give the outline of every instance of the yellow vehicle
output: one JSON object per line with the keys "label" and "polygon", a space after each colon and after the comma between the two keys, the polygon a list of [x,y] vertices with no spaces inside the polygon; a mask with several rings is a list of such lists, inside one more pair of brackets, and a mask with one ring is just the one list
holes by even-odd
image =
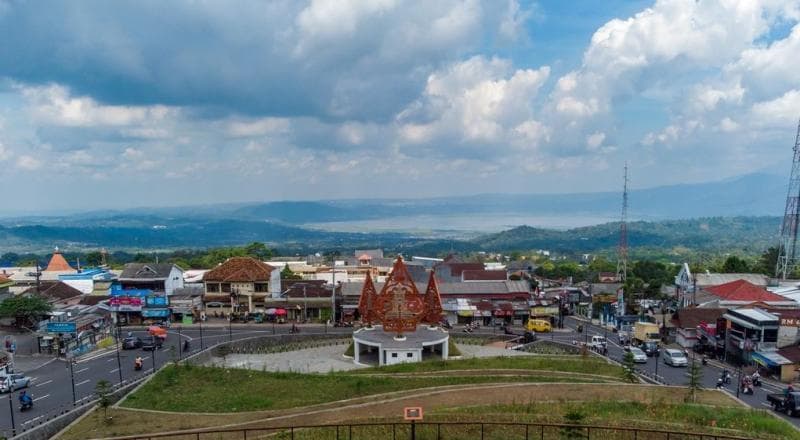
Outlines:
{"label": "yellow vehicle", "polygon": [[552,330],[550,321],[539,319],[529,319],[526,325],[526,329],[530,331],[541,332],[549,332]]}

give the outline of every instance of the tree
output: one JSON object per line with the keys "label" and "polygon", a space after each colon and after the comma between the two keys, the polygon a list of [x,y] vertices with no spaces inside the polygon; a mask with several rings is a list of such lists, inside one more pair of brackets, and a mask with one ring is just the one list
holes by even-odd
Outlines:
{"label": "tree", "polygon": [[750,267],[747,261],[734,255],[730,255],[725,261],[723,265],[722,271],[725,273],[746,273],[750,272]]}
{"label": "tree", "polygon": [[104,411],[104,420],[109,423],[110,419],[108,416],[108,408],[111,404],[111,384],[108,380],[102,379],[97,382],[95,388],[95,393],[100,401],[98,403]]}
{"label": "tree", "polygon": [[298,280],[302,279],[302,276],[295,274],[291,269],[288,264],[284,267],[284,269],[280,271],[280,276],[282,280]]}
{"label": "tree", "polygon": [[272,258],[273,253],[264,243],[258,242],[253,242],[244,247],[245,253],[249,256],[256,258],[263,261]]}
{"label": "tree", "polygon": [[688,388],[688,394],[686,400],[695,403],[696,401],[697,392],[702,388],[702,382],[703,370],[693,359],[687,372],[688,380],[687,386]]}
{"label": "tree", "polygon": [[622,377],[624,381],[631,383],[635,383],[640,382],[638,378],[635,371],[635,362],[634,357],[632,352],[627,351],[623,358],[623,370]]}
{"label": "tree", "polygon": [[588,265],[588,269],[591,273],[596,275],[602,272],[616,272],[616,265],[608,260],[602,256],[596,256]]}
{"label": "tree", "polygon": [[92,251],[85,254],[83,259],[85,265],[90,266],[100,266],[102,263],[103,257],[101,253],[97,251]]}
{"label": "tree", "polygon": [[759,260],[758,265],[758,271],[764,274],[771,276],[775,274],[778,259],[779,249],[778,247],[770,247],[762,254]]}
{"label": "tree", "polygon": [[0,304],[0,317],[15,318],[21,326],[29,325],[34,326],[46,316],[50,314],[52,307],[43,297],[35,295],[25,296],[21,295],[19,296],[13,296],[6,299]]}

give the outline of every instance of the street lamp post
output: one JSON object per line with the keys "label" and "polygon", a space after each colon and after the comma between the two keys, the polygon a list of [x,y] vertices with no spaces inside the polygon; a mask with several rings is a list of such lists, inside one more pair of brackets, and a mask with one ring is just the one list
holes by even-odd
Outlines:
{"label": "street lamp post", "polygon": [[307,299],[306,288],[307,286],[304,282],[303,287],[303,296],[304,300],[303,313],[303,322],[305,322],[308,320],[307,307]]}
{"label": "street lamp post", "polygon": [[234,301],[238,302],[237,291],[236,289],[232,289],[231,294],[231,311],[229,314],[229,341],[232,341],[232,325],[234,305]]}
{"label": "street lamp post", "polygon": [[203,328],[203,320],[201,315],[199,330],[200,328],[200,335],[201,351],[204,350]]}
{"label": "street lamp post", "polygon": [[178,334],[179,338],[178,342],[179,356],[179,360],[183,359],[182,358],[182,342],[183,344],[181,332],[181,328],[179,325],[178,330]]}
{"label": "street lamp post", "polygon": [[119,321],[117,321],[117,327],[116,325],[117,333],[117,354],[116,352],[118,366],[119,380],[120,384],[122,383],[123,379],[121,365],[120,348],[121,342],[122,344],[121,337],[121,331],[119,323]]}
{"label": "street lamp post", "polygon": [[14,415],[13,405],[12,394],[14,393],[9,393],[8,397],[10,414],[11,418],[12,433],[12,437],[16,436],[15,420]]}
{"label": "street lamp post", "polygon": [[157,344],[154,344],[152,352],[151,360],[152,362],[152,370],[154,374],[156,370],[156,352],[158,347]]}
{"label": "street lamp post", "polygon": [[73,402],[73,406],[75,406],[77,401],[76,394],[74,378],[74,373],[73,364],[74,362],[72,358],[68,358],[69,365],[71,382],[72,392]]}

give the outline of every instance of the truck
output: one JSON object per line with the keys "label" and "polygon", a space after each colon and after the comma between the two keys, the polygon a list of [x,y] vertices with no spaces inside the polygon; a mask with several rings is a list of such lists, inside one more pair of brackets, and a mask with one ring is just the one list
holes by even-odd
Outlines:
{"label": "truck", "polygon": [[602,336],[596,335],[591,337],[591,341],[589,344],[589,348],[597,351],[602,352],[605,347],[606,349],[607,343],[606,338]]}
{"label": "truck", "polygon": [[653,342],[658,343],[660,340],[660,330],[658,324],[645,322],[638,322],[634,325],[633,338],[634,342],[638,344],[643,344],[647,342]]}
{"label": "truck", "polygon": [[783,412],[789,416],[794,417],[800,414],[800,392],[790,392],[788,393],[772,393],[767,395],[767,400],[774,411]]}

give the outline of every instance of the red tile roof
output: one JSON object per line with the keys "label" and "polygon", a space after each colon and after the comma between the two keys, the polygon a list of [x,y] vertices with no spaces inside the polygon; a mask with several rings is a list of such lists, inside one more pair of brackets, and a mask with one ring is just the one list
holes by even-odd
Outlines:
{"label": "red tile roof", "polygon": [[69,265],[61,253],[57,249],[53,254],[46,269],[43,271],[68,271],[73,270]]}
{"label": "red tile roof", "polygon": [[220,265],[204,274],[204,281],[233,282],[246,282],[269,281],[274,267],[250,257],[232,257]]}
{"label": "red tile roof", "polygon": [[463,270],[462,277],[464,281],[491,281],[495,280],[499,281],[503,281],[507,279],[507,272],[500,270]]}
{"label": "red tile roof", "polygon": [[711,324],[715,324],[717,319],[721,317],[727,310],[726,308],[715,308],[689,307],[678,310],[677,319],[672,319],[672,323],[677,327],[686,329],[695,328],[701,323]]}
{"label": "red tile roof", "polygon": [[742,279],[716,286],[706,287],[704,290],[723,300],[732,301],[762,301],[766,302],[777,301],[788,301],[784,297],[768,291],[761,287]]}

